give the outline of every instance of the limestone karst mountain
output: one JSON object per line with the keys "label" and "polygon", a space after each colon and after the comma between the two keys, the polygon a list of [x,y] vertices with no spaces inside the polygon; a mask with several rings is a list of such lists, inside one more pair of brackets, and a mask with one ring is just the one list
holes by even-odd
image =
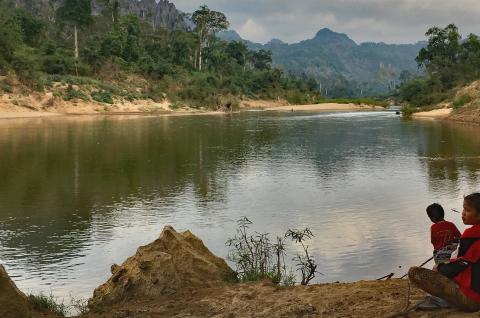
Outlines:
{"label": "limestone karst mountain", "polygon": [[[174,30],[177,29],[189,29],[189,22],[184,13],[176,9],[175,5],[167,0],[161,0],[157,2],[156,0],[117,0],[120,15],[130,14],[134,14],[146,21],[157,27],[162,27]],[[63,0],[9,0],[17,7],[21,7],[26,9],[37,15],[40,15],[50,20],[54,20],[55,15],[55,11],[61,4]],[[92,11],[93,15],[99,15],[103,13],[107,5],[114,5],[115,0],[92,0]]]}
{"label": "limestone karst mountain", "polygon": [[327,28],[323,28],[314,37],[297,43],[287,44],[278,39],[274,39],[264,45],[242,39],[236,32],[232,30],[218,34],[220,38],[229,41],[243,41],[250,48],[256,50],[264,49],[272,51],[273,64],[287,72],[300,76],[305,76],[314,78],[322,89],[323,94],[329,97],[357,97],[374,94],[382,94],[391,91],[405,77],[419,72],[415,58],[425,43],[421,42],[414,44],[356,43],[345,34],[335,32]]}

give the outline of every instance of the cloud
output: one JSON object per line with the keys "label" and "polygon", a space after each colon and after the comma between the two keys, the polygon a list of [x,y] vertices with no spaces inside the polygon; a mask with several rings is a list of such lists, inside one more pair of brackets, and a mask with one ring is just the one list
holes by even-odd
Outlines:
{"label": "cloud", "polygon": [[[231,23],[231,28],[237,30],[248,39],[266,43],[272,38],[279,38],[287,42],[297,42],[307,38],[311,38],[320,28],[327,27],[335,31],[348,34],[351,38],[358,42],[364,42],[368,41],[394,43],[408,43],[426,39],[424,34],[430,26],[445,26],[450,23],[456,23],[464,35],[471,33],[480,33],[480,7],[477,0],[419,0],[303,0],[295,2],[284,0],[242,0],[238,1],[224,0],[171,0],[181,11],[192,12],[202,4],[206,3],[211,8],[225,13]],[[254,26],[259,27],[255,31]]]}
{"label": "cloud", "polygon": [[262,41],[269,36],[264,29],[264,27],[253,20],[252,19],[248,19],[237,31],[240,35],[242,38],[251,40],[252,41]]}

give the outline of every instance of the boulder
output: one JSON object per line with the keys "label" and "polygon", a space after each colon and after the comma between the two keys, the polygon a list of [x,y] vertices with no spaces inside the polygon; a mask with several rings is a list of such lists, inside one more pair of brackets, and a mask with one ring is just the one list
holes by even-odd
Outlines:
{"label": "boulder", "polygon": [[189,231],[178,233],[171,226],[166,226],[157,240],[145,246],[138,248],[136,254],[129,258],[121,265],[112,265],[111,270],[112,276],[102,285],[95,290],[93,296],[89,301],[89,307],[93,312],[104,307],[121,301],[179,293],[196,289],[212,287],[235,278],[235,272],[228,266],[224,260],[211,253],[201,240]]}
{"label": "boulder", "polygon": [[27,318],[31,317],[31,306],[25,294],[24,294],[16,287],[15,283],[11,280],[6,271],[4,267],[0,264],[0,317],[17,318]]}

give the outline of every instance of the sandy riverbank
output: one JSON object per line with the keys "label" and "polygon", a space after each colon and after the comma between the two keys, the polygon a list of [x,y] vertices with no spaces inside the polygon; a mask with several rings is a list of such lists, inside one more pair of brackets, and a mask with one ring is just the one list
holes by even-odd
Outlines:
{"label": "sandy riverbank", "polygon": [[172,103],[166,100],[162,102],[156,102],[151,100],[118,101],[113,104],[105,104],[96,102],[79,100],[64,101],[63,99],[54,96],[50,93],[32,93],[25,96],[17,94],[4,94],[0,96],[0,119],[25,118],[33,118],[67,116],[90,115],[153,115],[172,116],[195,115],[220,115],[226,113],[219,111],[213,111],[205,109],[199,109],[186,107],[180,108],[171,107]]}
{"label": "sandy riverbank", "polygon": [[[170,101],[159,102],[155,102],[151,100],[137,100],[129,102],[124,101],[111,104],[104,104],[88,101],[77,100],[65,101],[56,97],[49,93],[33,93],[27,96],[23,96],[12,94],[5,94],[0,97],[0,119],[25,118],[34,118],[60,116],[83,115],[144,115],[167,116],[202,115],[214,115],[225,114],[225,112],[202,109],[188,108],[172,109]],[[279,111],[283,112],[300,111],[318,112],[327,111],[350,111],[373,110],[383,109],[383,107],[367,105],[347,104],[329,103],[310,105],[289,105],[287,101],[283,100],[245,100],[240,103],[240,109],[262,109],[268,111]]]}
{"label": "sandy riverbank", "polygon": [[374,110],[383,110],[383,107],[370,105],[358,104],[348,103],[350,104],[332,103],[313,104],[305,105],[290,105],[287,101],[283,100],[259,100],[257,101],[249,100],[247,101],[242,101],[241,108],[246,109],[261,109],[267,111],[279,111],[283,112],[300,111],[316,112],[329,111],[351,111]]}
{"label": "sandy riverbank", "polygon": [[429,119],[433,120],[438,119],[444,119],[450,116],[452,112],[452,108],[443,108],[439,109],[436,109],[429,111],[415,113],[411,116],[416,119]]}
{"label": "sandy riverbank", "polygon": [[367,105],[350,104],[330,103],[326,103],[322,104],[302,105],[294,105],[282,106],[267,108],[264,110],[271,111],[309,111],[313,112],[334,111],[352,111],[375,110],[383,110],[384,108],[379,106]]}

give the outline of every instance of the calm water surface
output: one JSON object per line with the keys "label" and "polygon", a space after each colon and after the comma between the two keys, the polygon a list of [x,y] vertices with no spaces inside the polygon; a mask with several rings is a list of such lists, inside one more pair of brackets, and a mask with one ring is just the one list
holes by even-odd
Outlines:
{"label": "calm water surface", "polygon": [[[94,288],[109,278],[110,264],[122,262],[140,246],[157,238],[164,226],[170,224],[179,230],[189,229],[202,238],[208,247],[219,256],[225,257],[228,252],[225,242],[235,231],[237,219],[244,215],[254,221],[252,229],[281,235],[290,227],[310,227],[316,236],[310,247],[324,275],[317,282],[344,281],[376,278],[392,272],[402,274],[409,265],[418,264],[430,257],[429,222],[423,210],[430,202],[439,201],[448,210],[461,207],[463,194],[480,189],[480,128],[431,122],[403,121],[392,113],[279,114],[257,112],[230,116],[192,117],[93,117],[0,120],[0,259],[22,290],[89,297]],[[448,218],[456,222],[463,231],[460,215],[447,211]]]}

